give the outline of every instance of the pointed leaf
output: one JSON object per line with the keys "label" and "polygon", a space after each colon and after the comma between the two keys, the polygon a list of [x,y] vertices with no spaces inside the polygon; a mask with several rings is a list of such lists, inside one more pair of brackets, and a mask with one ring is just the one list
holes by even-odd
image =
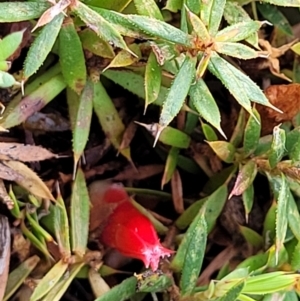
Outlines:
{"label": "pointed leaf", "polygon": [[254,200],[254,187],[252,183],[247,189],[243,192],[242,197],[245,213],[246,224],[247,222],[248,224],[248,220],[249,214],[250,213],[253,206]]}
{"label": "pointed leaf", "polygon": [[216,103],[214,98],[210,92],[206,84],[202,78],[199,78],[191,87],[189,93],[193,104],[199,113],[205,120],[211,124],[223,135],[224,134],[221,128],[221,117],[219,109]]}
{"label": "pointed leaf", "polygon": [[62,13],[55,17],[52,21],[43,27],[29,49],[27,56],[24,63],[24,78],[27,79],[37,71],[44,62],[47,56],[51,50],[55,42],[60,30],[64,17]]}
{"label": "pointed leaf", "polygon": [[[181,295],[184,296],[191,295],[196,285],[197,280],[201,269],[204,257],[206,247],[207,233],[207,225],[205,219],[205,205],[200,211],[188,230],[185,235],[185,237],[189,237],[189,239],[183,240],[179,248],[185,248],[185,258],[184,263],[182,268],[182,272],[180,281]],[[192,232],[190,235],[187,233]]]}
{"label": "pointed leaf", "polygon": [[209,34],[214,37],[218,31],[222,18],[226,2],[226,0],[213,0],[209,1],[201,0],[200,12],[200,16],[205,25],[208,27]]}
{"label": "pointed leaf", "polygon": [[17,50],[21,43],[23,38],[24,30],[20,30],[22,31],[14,32],[6,36],[1,40],[0,41],[0,61],[3,61],[7,59]]}
{"label": "pointed leaf", "polygon": [[43,181],[39,178],[35,172],[34,172],[22,162],[14,161],[3,161],[3,164],[12,169],[15,173],[19,174],[19,177],[15,180],[19,185],[23,187],[32,194],[38,197],[39,197],[50,200],[55,201],[55,200],[48,188]]}
{"label": "pointed leaf", "polygon": [[279,9],[279,8],[273,5],[271,5],[267,3],[257,3],[257,8],[264,18],[273,24],[279,29],[286,34],[290,36],[293,36],[293,31],[291,25],[290,25],[288,20],[284,15]]}
{"label": "pointed leaf", "polygon": [[177,165],[178,157],[180,149],[175,147],[172,147],[169,151],[166,162],[163,176],[161,182],[161,187],[163,188],[165,184],[167,184],[171,179],[175,170]]}
{"label": "pointed leaf", "polygon": [[42,279],[38,284],[30,298],[30,301],[35,301],[39,300],[49,292],[57,283],[66,271],[68,267],[68,263],[65,263],[61,260],[59,260]]}
{"label": "pointed leaf", "polygon": [[288,211],[288,224],[292,232],[298,241],[300,241],[300,216],[298,208],[294,198],[290,190],[289,192]]}
{"label": "pointed leaf", "polygon": [[243,148],[243,152],[245,157],[251,155],[256,149],[258,145],[261,131],[260,118],[260,116],[256,109],[253,109],[253,114],[255,115],[255,119],[253,116],[249,116],[249,118],[246,124],[245,131],[244,130]]}
{"label": "pointed leaf", "polygon": [[[69,112],[75,114],[71,117],[75,122],[75,127],[72,127],[73,140],[73,144],[74,160],[76,167],[78,161],[82,154],[85,148],[89,135],[92,116],[93,107],[94,91],[94,86],[90,79],[88,80],[79,98],[75,97],[70,97],[68,100]],[[73,112],[73,105],[78,110]]]}
{"label": "pointed leaf", "polygon": [[151,52],[146,65],[145,74],[145,113],[149,104],[153,103],[157,98],[158,97],[161,85],[161,68],[157,61],[157,60],[153,52]]}
{"label": "pointed leaf", "polygon": [[159,121],[159,123],[162,127],[166,127],[177,115],[182,107],[185,99],[188,93],[191,84],[194,77],[195,69],[195,60],[188,56],[186,56],[184,61],[181,66],[173,82],[166,99],[163,104],[163,105]]}
{"label": "pointed leaf", "polygon": [[243,44],[234,42],[215,42],[214,45],[214,50],[219,53],[237,58],[242,59],[251,59],[256,58],[258,57],[258,53],[253,49]]}
{"label": "pointed leaf", "polygon": [[5,294],[3,301],[9,300],[9,299],[14,293],[23,283],[27,277],[34,269],[38,263],[39,263],[40,259],[37,255],[34,255],[23,262],[9,274]]}
{"label": "pointed leaf", "polygon": [[236,180],[234,187],[231,192],[229,196],[230,199],[233,195],[237,196],[243,194],[253,182],[257,173],[257,167],[254,161],[250,160],[246,163],[246,164],[241,167]]}
{"label": "pointed leaf", "polygon": [[126,18],[135,26],[139,29],[148,34],[157,38],[160,38],[167,41],[186,46],[191,46],[192,39],[189,35],[182,31],[170,25],[163,21],[148,17],[144,16],[132,15],[126,15]]}
{"label": "pointed leaf", "polygon": [[72,187],[71,204],[71,208],[70,212],[71,218],[71,231],[72,247],[72,251],[77,255],[81,257],[85,254],[87,246],[88,239],[89,219],[90,203],[89,196],[87,188],[83,171],[79,168],[77,171],[76,177]]}
{"label": "pointed leaf", "polygon": [[247,20],[245,21],[239,22],[232,25],[226,27],[218,32],[215,38],[217,42],[236,42],[241,41],[245,39],[251,35],[257,32],[261,26],[262,23],[258,21],[251,20]]}
{"label": "pointed leaf", "polygon": [[77,1],[75,6],[72,7],[72,11],[90,28],[101,38],[114,45],[115,46],[125,50],[130,51],[127,46],[120,33],[106,20],[100,15],[96,12],[81,2]]}
{"label": "pointed leaf", "polygon": [[285,142],[286,140],[285,131],[278,126],[275,126],[273,130],[273,139],[270,152],[269,152],[268,156],[270,167],[273,168],[280,162],[285,153]]}
{"label": "pointed leaf", "polygon": [[237,76],[237,74],[231,70],[229,63],[220,57],[216,54],[213,54],[208,65],[209,70],[220,80],[235,98],[241,106],[245,108],[252,116],[252,112],[251,105],[249,98],[245,92],[242,82]]}
{"label": "pointed leaf", "polygon": [[0,21],[1,23],[8,22],[18,22],[27,20],[31,20],[39,17],[45,10],[49,8],[49,3],[45,2],[32,2],[34,1],[26,2],[22,2],[18,1],[20,2],[1,2],[0,5]]}
{"label": "pointed leaf", "polygon": [[69,87],[79,94],[80,94],[85,85],[86,81],[87,73],[85,63],[85,59],[81,43],[72,20],[73,19],[67,18],[63,24],[59,34],[59,52],[60,62],[62,73],[66,82]]}
{"label": "pointed leaf", "polygon": [[[243,131],[240,130],[245,128],[246,119],[245,115],[245,110],[242,108],[241,107],[236,125],[232,134],[229,142],[233,144],[236,147],[240,146],[241,142],[243,138]],[[248,117],[251,118],[251,117],[252,116]]]}
{"label": "pointed leaf", "polygon": [[235,154],[236,150],[234,146],[230,143],[225,141],[207,141],[207,142],[220,159],[227,163],[233,163],[234,161]]}
{"label": "pointed leaf", "polygon": [[30,94],[26,96],[21,100],[17,98],[10,102],[0,120],[0,125],[6,128],[10,128],[19,124],[26,120],[30,116],[34,113],[40,110],[62,91],[66,86],[61,75],[60,74],[53,77],[45,83],[40,86]]}

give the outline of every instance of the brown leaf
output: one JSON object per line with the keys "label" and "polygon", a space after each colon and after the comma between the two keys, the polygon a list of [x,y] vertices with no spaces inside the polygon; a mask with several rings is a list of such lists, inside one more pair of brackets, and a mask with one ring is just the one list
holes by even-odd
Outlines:
{"label": "brown leaf", "polygon": [[287,44],[281,46],[277,48],[271,46],[271,45],[268,41],[261,39],[259,39],[259,44],[264,50],[268,52],[269,56],[266,58],[268,61],[268,65],[271,72],[274,75],[290,82],[291,82],[291,79],[287,77],[282,73],[280,71],[280,66],[278,58],[283,55],[291,48],[291,46],[297,42],[297,40],[295,40]]}
{"label": "brown leaf", "polygon": [[32,30],[32,32],[37,29],[37,28],[45,25],[52,21],[54,17],[61,13],[68,7],[71,2],[71,0],[61,0],[58,2],[56,4],[54,0],[53,4],[55,4],[50,8],[45,11],[39,19],[36,25]]}
{"label": "brown leaf", "polygon": [[45,184],[38,176],[38,175],[29,168],[24,164],[22,162],[14,161],[4,161],[3,164],[15,172],[16,177],[17,178],[13,180],[18,184],[23,187],[32,194],[38,197],[55,201],[55,199]]}
{"label": "brown leaf", "polygon": [[10,229],[9,225],[8,220],[7,218],[1,215],[0,216],[0,244],[1,248],[0,265],[0,300],[3,300],[3,297],[5,292],[8,276],[9,271],[10,251]]}
{"label": "brown leaf", "polygon": [[277,112],[270,108],[264,106],[258,105],[257,109],[259,113],[262,117],[262,134],[264,135],[272,133],[274,127],[283,122],[287,121],[291,121],[297,114],[300,110],[300,84],[294,83],[293,84],[283,85],[273,85],[268,87],[265,91],[265,93],[270,103],[282,111],[283,113]]}
{"label": "brown leaf", "polygon": [[172,195],[174,207],[176,211],[176,212],[180,214],[184,212],[184,205],[183,196],[182,183],[180,175],[178,171],[179,170],[175,170],[171,179]]}
{"label": "brown leaf", "polygon": [[3,179],[10,181],[21,181],[23,177],[23,176],[18,173],[11,168],[7,166],[0,162],[0,178]]}
{"label": "brown leaf", "polygon": [[16,160],[26,162],[40,161],[52,158],[57,158],[58,156],[43,148],[38,146],[19,144],[21,143],[6,143],[0,142],[0,160]]}
{"label": "brown leaf", "polygon": [[0,198],[10,211],[13,207],[13,202],[9,195],[8,194],[3,181],[4,180],[0,179]]}

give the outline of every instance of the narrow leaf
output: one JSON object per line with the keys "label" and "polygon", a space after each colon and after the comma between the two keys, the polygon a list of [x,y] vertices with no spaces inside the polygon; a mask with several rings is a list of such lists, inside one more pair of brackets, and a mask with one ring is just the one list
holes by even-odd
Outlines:
{"label": "narrow leaf", "polygon": [[172,147],[169,151],[166,162],[163,176],[161,182],[161,187],[163,188],[165,184],[167,184],[171,179],[176,168],[178,159],[179,151],[181,149],[174,147]]}
{"label": "narrow leaf", "polygon": [[85,254],[87,246],[88,239],[89,219],[90,202],[87,188],[83,171],[79,168],[77,171],[76,177],[72,188],[71,203],[71,208],[70,212],[71,218],[71,229],[72,249],[74,253],[81,257]]}
{"label": "narrow leaf", "polygon": [[214,50],[219,53],[241,59],[251,59],[256,58],[258,57],[258,53],[253,49],[247,46],[240,43],[232,42],[215,42],[214,45]]}
{"label": "narrow leaf", "polygon": [[211,124],[224,136],[225,136],[221,128],[221,117],[219,109],[216,103],[214,98],[208,88],[206,84],[202,78],[199,78],[191,87],[189,93],[192,102],[195,107],[199,113],[205,120]]}
{"label": "narrow leaf", "polygon": [[227,163],[233,163],[234,161],[235,154],[236,150],[234,146],[230,143],[225,141],[207,141],[207,142],[220,159]]}
{"label": "narrow leaf", "polygon": [[63,24],[59,34],[59,51],[60,63],[63,76],[68,86],[76,92],[80,94],[84,87],[85,86],[87,73],[85,63],[85,59],[81,43],[72,20],[73,19],[67,18]]}
{"label": "narrow leaf", "polygon": [[152,51],[148,59],[145,70],[145,107],[144,114],[149,104],[153,103],[157,98],[158,97],[161,85],[161,68],[157,61],[157,60],[153,52]]}
{"label": "narrow leaf", "polygon": [[280,162],[285,153],[285,142],[286,140],[285,131],[278,126],[275,126],[273,130],[273,139],[270,152],[269,152],[268,156],[270,167],[273,168]]}
{"label": "narrow leaf", "polygon": [[[189,236],[189,240],[187,239],[181,243],[180,248],[185,248],[186,251],[184,263],[182,269],[182,273],[180,281],[181,295],[184,296],[190,295],[193,291],[196,285],[197,280],[201,269],[206,247],[207,231],[207,225],[205,219],[205,206],[201,210],[198,215],[193,222],[187,232],[185,237]],[[191,235],[188,235],[189,231],[192,231]]]}
{"label": "narrow leaf", "polygon": [[20,30],[22,31],[15,32],[10,34],[6,36],[1,40],[0,41],[0,61],[3,61],[7,59],[17,50],[21,43],[22,42],[24,30]]}
{"label": "narrow leaf", "polygon": [[183,105],[185,99],[188,93],[191,84],[194,77],[195,69],[195,60],[188,56],[186,56],[184,61],[181,66],[173,82],[166,99],[163,104],[163,105],[159,121],[160,126],[165,127],[176,117]]}
{"label": "narrow leaf", "polygon": [[31,20],[39,17],[45,10],[49,8],[49,3],[45,2],[32,2],[34,1],[26,2],[19,2],[15,1],[17,2],[1,2],[0,5],[0,21],[1,23],[10,22],[18,22],[27,20]]}
{"label": "narrow leaf", "polygon": [[62,13],[55,17],[52,21],[43,27],[39,34],[31,45],[24,63],[24,78],[27,79],[37,71],[43,63],[51,50],[55,42],[60,30],[64,17]]}
{"label": "narrow leaf", "polygon": [[102,38],[108,42],[111,43],[117,47],[124,49],[130,52],[127,46],[120,33],[107,21],[103,17],[93,10],[81,2],[77,1],[75,6],[72,7],[72,11],[91,29],[101,38]]}

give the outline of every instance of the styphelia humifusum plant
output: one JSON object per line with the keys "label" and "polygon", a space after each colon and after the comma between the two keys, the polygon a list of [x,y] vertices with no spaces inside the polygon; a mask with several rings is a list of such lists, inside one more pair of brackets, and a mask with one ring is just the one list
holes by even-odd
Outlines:
{"label": "styphelia humifusum plant", "polygon": [[[105,245],[116,249],[121,253],[126,256],[142,260],[147,268],[150,266],[153,271],[157,270],[160,258],[166,256],[170,256],[174,251],[168,249],[162,246],[160,242],[157,234],[152,224],[148,218],[142,214],[133,206],[127,193],[121,184],[114,184],[107,182],[100,181],[93,184],[93,196],[90,188],[90,193],[92,199],[98,198],[96,207],[92,209],[94,215],[98,213],[101,219],[100,228],[101,232],[100,237],[100,241]],[[98,182],[98,187],[96,186]]]}

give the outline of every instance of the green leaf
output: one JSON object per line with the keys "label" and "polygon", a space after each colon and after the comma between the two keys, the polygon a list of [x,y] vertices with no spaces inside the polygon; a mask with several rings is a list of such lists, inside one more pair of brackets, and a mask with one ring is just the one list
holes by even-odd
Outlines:
{"label": "green leaf", "polygon": [[1,2],[0,5],[0,21],[1,23],[10,22],[18,22],[22,21],[35,19],[41,16],[44,11],[49,8],[50,4],[45,1],[45,2],[38,1],[40,2],[22,2],[18,1],[20,2]]}
{"label": "green leaf", "polygon": [[264,2],[280,6],[293,7],[300,7],[300,0],[265,0],[261,1]]}
{"label": "green leaf", "polygon": [[34,269],[38,263],[39,263],[40,259],[37,255],[34,255],[23,262],[16,268],[10,273],[7,281],[5,293],[3,300],[3,301],[7,301],[14,293],[24,282],[27,277]]}
{"label": "green leaf", "polygon": [[74,164],[75,168],[83,152],[89,137],[90,128],[92,116],[93,109],[94,89],[94,85],[89,78],[79,98],[75,97],[69,97],[68,100],[69,114],[75,114],[70,118],[74,121],[75,127],[72,126],[73,141],[72,142],[74,157]]}
{"label": "green leaf", "polygon": [[218,139],[218,137],[213,128],[209,125],[202,122],[201,125],[202,131],[204,135],[206,140],[211,141],[217,141]]}
{"label": "green leaf", "polygon": [[243,44],[234,42],[215,42],[214,45],[214,50],[219,53],[241,59],[251,59],[256,58],[258,57],[258,53],[253,49]]}
{"label": "green leaf", "polygon": [[64,17],[65,16],[61,13],[55,17],[52,21],[43,27],[29,49],[27,56],[24,63],[24,78],[27,79],[37,71],[43,63],[51,50],[55,42],[60,30]]}
{"label": "green leaf", "polygon": [[63,24],[59,34],[59,54],[60,62],[62,73],[66,82],[68,86],[72,89],[78,94],[80,94],[84,87],[86,82],[87,73],[85,63],[85,59],[81,43],[74,25],[72,19],[68,18]]}
{"label": "green leaf", "polygon": [[170,25],[165,22],[152,18],[144,16],[132,15],[126,15],[126,18],[136,27],[147,34],[152,36],[156,38],[160,38],[167,41],[186,46],[187,47],[192,46],[192,39],[189,35],[173,26]]}
{"label": "green leaf", "polygon": [[275,126],[273,130],[273,140],[271,145],[271,149],[268,155],[269,163],[271,168],[274,168],[281,160],[284,155],[285,151],[285,142],[286,140],[285,131],[278,126]]}
{"label": "green leaf", "polygon": [[297,245],[295,247],[294,251],[292,255],[291,262],[291,268],[294,270],[299,270],[300,268],[300,242],[298,241]]}
{"label": "green leaf", "polygon": [[61,75],[60,74],[53,77],[43,84],[30,94],[25,97],[21,100],[18,98],[10,102],[0,120],[0,125],[6,128],[10,128],[19,124],[26,120],[30,116],[34,113],[40,110],[62,91],[66,86]]}
{"label": "green leaf", "polygon": [[252,112],[250,100],[243,86],[244,86],[242,82],[235,72],[230,68],[231,65],[226,61],[220,57],[215,53],[211,57],[210,61],[208,65],[208,68],[225,86],[235,98],[241,106],[245,108],[249,112],[250,116],[254,114]]}
{"label": "green leaf", "polygon": [[[242,279],[241,280],[231,287],[230,288],[229,290],[225,292],[223,296],[217,299],[216,301],[233,301],[237,300],[245,285],[245,281],[246,280]],[[243,299],[238,299],[241,300]]]}
{"label": "green leaf", "polygon": [[104,58],[108,58],[112,59],[115,56],[113,48],[108,42],[103,39],[100,38],[95,32],[90,29],[86,29],[84,30],[79,32],[78,34],[80,38],[82,45],[83,48],[88,50],[93,53]]}
{"label": "green leaf", "polygon": [[194,77],[195,71],[195,60],[187,55],[178,72],[173,82],[165,101],[164,101],[159,121],[160,126],[165,127],[176,117],[183,105],[185,99],[187,95]]}
{"label": "green leaf", "polygon": [[[241,143],[244,135],[243,131],[240,130],[245,128],[246,119],[245,115],[245,110],[242,108],[241,108],[239,113],[238,118],[236,125],[232,134],[229,142],[233,144],[236,147],[240,146]],[[252,116],[248,117],[251,118],[251,117]]]}
{"label": "green leaf", "polygon": [[294,162],[300,161],[300,128],[298,127],[297,127],[287,134],[286,139],[286,145],[285,145],[289,158]]}
{"label": "green leaf", "polygon": [[300,42],[299,42],[295,44],[290,48],[297,54],[300,55]]}
{"label": "green leaf", "polygon": [[206,141],[220,159],[225,162],[228,163],[233,163],[234,161],[236,149],[231,143],[224,141]]}
{"label": "green leaf", "polygon": [[66,277],[61,277],[61,278],[51,290],[42,300],[45,301],[60,301],[62,297],[69,287],[71,283],[82,268],[83,267],[85,263],[83,262],[79,262],[81,263],[76,263],[71,266],[68,271],[68,276]]}
{"label": "green leaf", "polygon": [[240,229],[241,233],[247,242],[254,247],[258,249],[261,249],[263,246],[263,237],[256,232],[250,228],[244,226],[240,226]]}
{"label": "green leaf", "polygon": [[250,116],[247,122],[244,133],[243,146],[243,152],[245,157],[246,157],[252,154],[256,149],[258,145],[260,137],[261,129],[260,120],[260,116],[257,110],[253,108],[253,114],[255,115],[255,119],[253,116]]}
{"label": "green leaf", "polygon": [[287,181],[284,174],[279,175],[281,176],[268,176],[270,183],[271,183],[274,194],[277,201],[276,222],[276,235],[275,239],[276,255],[278,262],[278,254],[279,250],[283,247],[283,244],[285,239],[288,223],[288,208],[289,194],[290,192]]}
{"label": "green leaf", "polygon": [[[94,110],[98,118],[102,128],[105,134],[109,139],[115,148],[119,151],[124,131],[125,131],[125,127],[111,99],[107,93],[101,82],[97,81],[99,82],[94,83],[94,97],[93,102]],[[121,150],[120,149],[120,153],[130,161],[131,161],[130,152],[130,148],[128,147]]]}
{"label": "green leaf", "polygon": [[268,254],[266,253],[260,253],[249,257],[240,263],[236,268],[236,269],[247,268],[249,272],[250,273],[263,267],[267,264],[268,256]]}
{"label": "green leaf", "polygon": [[215,222],[222,210],[225,203],[227,199],[228,193],[226,184],[219,187],[209,196],[195,202],[184,211],[181,215],[175,222],[176,227],[182,230],[188,227],[195,217],[203,205],[204,203],[206,208],[206,213],[207,231],[208,233],[213,229]]}
{"label": "green leaf", "polygon": [[64,260],[60,260],[53,266],[41,280],[38,284],[30,298],[30,301],[35,301],[39,300],[49,292],[57,283],[66,271],[68,267],[68,263],[64,262],[62,261]]}
{"label": "green leaf", "polygon": [[[145,99],[144,77],[135,73],[130,71],[110,70],[106,70],[102,75],[111,80],[115,83],[121,86],[125,89],[131,92],[139,97],[143,99]],[[161,85],[159,94],[154,104],[161,105],[165,99],[167,95],[168,91],[166,87],[162,86]]]}
{"label": "green leaf", "polygon": [[167,184],[171,179],[176,169],[178,158],[179,153],[180,149],[175,147],[171,147],[171,148],[169,151],[165,165],[164,173],[161,182],[161,187],[163,188],[165,184]]}
{"label": "green leaf", "polygon": [[243,192],[242,197],[245,213],[245,217],[247,224],[248,222],[249,213],[250,213],[253,206],[254,200],[254,187],[252,183],[247,189]]}
{"label": "green leaf", "polygon": [[157,60],[153,52],[151,52],[146,65],[145,72],[145,107],[144,114],[149,104],[153,103],[157,98],[158,97],[161,85],[161,68],[157,61]]}
{"label": "green leaf", "polygon": [[[249,20],[245,21],[242,21],[226,27],[218,32],[215,38],[216,42],[236,42],[241,41],[245,39],[251,35],[257,32],[261,26],[261,22],[257,21]],[[228,1],[226,4],[227,5]]]}
{"label": "green leaf", "polygon": [[116,28],[115,28],[106,20],[100,15],[96,12],[84,4],[78,1],[76,6],[72,6],[72,11],[91,29],[101,38],[114,45],[115,46],[128,51],[131,52],[127,46],[121,35]]}
{"label": "green leaf", "polygon": [[0,88],[7,88],[13,86],[16,82],[15,78],[10,74],[7,72],[1,71],[0,69]]}
{"label": "green leaf", "polygon": [[288,216],[287,214],[288,222],[289,226],[292,232],[299,242],[300,240],[300,216],[298,208],[294,198],[291,192],[292,191],[289,191],[288,210]]}
{"label": "green leaf", "polygon": [[216,103],[214,98],[210,92],[205,82],[201,77],[190,87],[189,93],[192,102],[195,107],[199,113],[205,120],[211,124],[224,136],[225,135],[221,128],[221,117],[219,109]]}
{"label": "green leaf", "polygon": [[275,238],[276,218],[277,205],[275,201],[274,200],[266,215],[263,226],[263,236],[265,240],[267,243],[266,248],[270,247],[272,243],[273,243]]}
{"label": "green leaf", "polygon": [[134,276],[125,280],[119,284],[115,286],[108,292],[93,301],[111,301],[113,300],[124,301],[128,299],[136,293],[137,280]]}
{"label": "green leaf", "polygon": [[17,50],[21,43],[22,42],[24,30],[16,32],[10,34],[6,36],[1,40],[0,41],[0,61],[3,61],[7,59]]}
{"label": "green leaf", "polygon": [[83,171],[79,168],[77,171],[76,177],[72,187],[71,204],[71,208],[70,212],[71,218],[71,231],[72,247],[72,251],[80,257],[83,257],[86,251],[88,239],[89,219],[90,203],[89,196],[87,188]]}
{"label": "green leaf", "polygon": [[201,0],[200,9],[200,17],[201,19],[207,27],[210,35],[213,36],[217,34],[222,18],[224,11],[226,0],[212,0],[208,2],[204,0]]}
{"label": "green leaf", "polygon": [[281,31],[290,36],[293,36],[293,33],[292,28],[287,19],[281,11],[276,6],[266,3],[257,3],[257,7],[259,11],[265,19],[269,21],[281,30]]}
{"label": "green leaf", "polygon": [[181,296],[191,295],[196,285],[197,280],[201,269],[206,247],[207,231],[207,227],[205,219],[205,205],[198,214],[189,228],[186,233],[182,242],[179,247],[178,252],[180,252],[179,249],[184,248],[185,250],[185,255],[180,282]]}
{"label": "green leaf", "polygon": [[235,184],[229,196],[230,199],[233,195],[239,196],[237,195],[239,195],[243,194],[249,187],[253,182],[256,176],[257,172],[257,167],[255,162],[251,160],[250,159],[247,163],[240,168]]}
{"label": "green leaf", "polygon": [[154,0],[135,0],[133,1],[136,9],[139,15],[144,15],[149,17],[154,18],[158,20],[164,21],[163,17],[159,8]]}
{"label": "green leaf", "polygon": [[189,20],[192,26],[194,31],[200,40],[204,42],[204,43],[208,43],[211,39],[211,38],[207,29],[205,25],[197,15],[196,15],[186,8],[188,14]]}
{"label": "green leaf", "polygon": [[175,13],[182,8],[182,6],[183,0],[167,0],[166,4],[167,5],[163,8],[166,9],[174,13]]}

